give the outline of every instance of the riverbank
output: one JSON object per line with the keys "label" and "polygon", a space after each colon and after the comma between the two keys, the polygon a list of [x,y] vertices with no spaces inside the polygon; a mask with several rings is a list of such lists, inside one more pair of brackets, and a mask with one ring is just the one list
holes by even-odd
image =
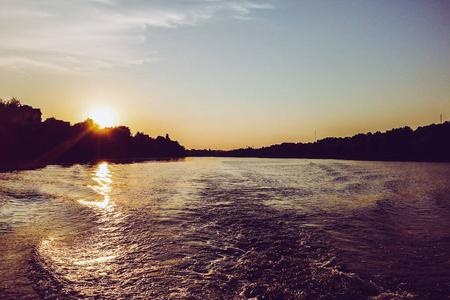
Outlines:
{"label": "riverbank", "polygon": [[[104,162],[112,163],[117,164],[127,164],[152,161],[155,162],[168,162],[181,161],[185,159],[185,157],[150,157],[148,158],[134,158],[112,159],[102,159],[91,161],[69,162],[59,163],[53,164],[55,165],[70,166],[78,164],[81,165],[95,165]],[[34,170],[44,168],[49,165],[52,165],[42,162],[31,162],[27,163],[0,163],[0,172],[9,172],[25,170]]]}
{"label": "riverbank", "polygon": [[188,156],[242,157],[277,158],[335,159],[374,161],[395,161],[450,162],[450,122],[446,122],[442,124],[433,124],[418,128],[414,130],[408,127],[398,128],[387,131],[383,133],[380,132],[363,134],[358,134],[351,137],[331,137],[319,140],[313,143],[283,143],[260,148],[254,148],[250,147],[224,151],[207,149],[199,150],[194,149],[186,151]]}

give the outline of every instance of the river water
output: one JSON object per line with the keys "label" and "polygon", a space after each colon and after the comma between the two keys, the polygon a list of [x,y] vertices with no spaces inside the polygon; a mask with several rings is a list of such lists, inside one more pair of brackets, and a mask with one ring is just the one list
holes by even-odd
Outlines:
{"label": "river water", "polygon": [[450,293],[450,164],[393,162],[370,162],[326,160],[209,158],[189,158],[179,161],[120,164],[106,163],[92,165],[52,166],[37,170],[0,173],[0,299],[448,299]]}

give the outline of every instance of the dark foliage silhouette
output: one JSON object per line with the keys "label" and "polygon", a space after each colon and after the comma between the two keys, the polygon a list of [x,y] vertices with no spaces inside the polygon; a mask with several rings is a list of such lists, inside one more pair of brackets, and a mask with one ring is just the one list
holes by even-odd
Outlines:
{"label": "dark foliage silhouette", "polygon": [[124,126],[102,129],[90,119],[73,125],[67,122],[53,118],[49,118],[42,122],[41,117],[41,111],[20,103],[15,97],[8,101],[0,100],[0,169],[32,168],[54,163],[75,163],[94,162],[107,159],[114,160],[139,160],[155,158],[174,158],[185,157],[185,149],[176,141],[172,141],[169,136],[152,138],[145,134],[139,132],[133,136],[129,128]]}
{"label": "dark foliage silhouette", "polygon": [[326,138],[313,143],[285,143],[257,149],[249,148],[236,149],[228,151],[214,150],[188,150],[188,156],[195,156],[251,157],[284,158],[323,158],[369,160],[423,161],[450,162],[450,122],[446,122],[442,124],[434,124],[417,128],[415,131],[408,127],[393,129],[384,133],[379,132],[363,134],[358,134],[352,137],[338,138]]}

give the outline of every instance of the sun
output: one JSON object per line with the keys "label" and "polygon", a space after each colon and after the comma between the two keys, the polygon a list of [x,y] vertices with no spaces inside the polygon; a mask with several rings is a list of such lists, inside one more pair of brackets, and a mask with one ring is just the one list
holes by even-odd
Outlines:
{"label": "sun", "polygon": [[92,111],[88,116],[90,118],[94,121],[94,123],[98,124],[100,128],[101,129],[109,127],[113,127],[115,124],[115,119],[113,113],[107,109],[103,108],[99,108],[97,109]]}

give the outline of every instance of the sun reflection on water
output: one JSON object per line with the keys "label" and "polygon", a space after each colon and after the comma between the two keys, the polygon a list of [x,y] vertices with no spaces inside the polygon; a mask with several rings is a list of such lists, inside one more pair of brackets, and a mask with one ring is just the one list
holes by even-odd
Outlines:
{"label": "sun reflection on water", "polygon": [[93,197],[77,200],[79,203],[92,209],[97,219],[96,226],[86,231],[74,235],[69,238],[59,237],[49,237],[42,241],[38,249],[42,259],[42,263],[45,268],[51,268],[57,277],[62,277],[58,280],[68,281],[77,286],[75,289],[83,290],[87,287],[86,282],[101,280],[109,277],[113,269],[116,269],[117,259],[123,256],[125,250],[121,243],[123,239],[123,226],[125,215],[117,209],[110,197],[112,178],[112,173],[107,162],[103,162],[96,166],[91,176],[88,180],[93,180],[95,184],[84,186],[94,190]]}
{"label": "sun reflection on water", "polygon": [[97,185],[89,185],[90,188],[103,197],[103,201],[88,201],[80,199],[78,202],[84,205],[95,208],[106,209],[111,206],[109,192],[110,194],[110,184],[112,183],[111,174],[108,163],[104,162],[97,166],[97,168],[94,173],[94,177],[92,179],[97,182]]}

